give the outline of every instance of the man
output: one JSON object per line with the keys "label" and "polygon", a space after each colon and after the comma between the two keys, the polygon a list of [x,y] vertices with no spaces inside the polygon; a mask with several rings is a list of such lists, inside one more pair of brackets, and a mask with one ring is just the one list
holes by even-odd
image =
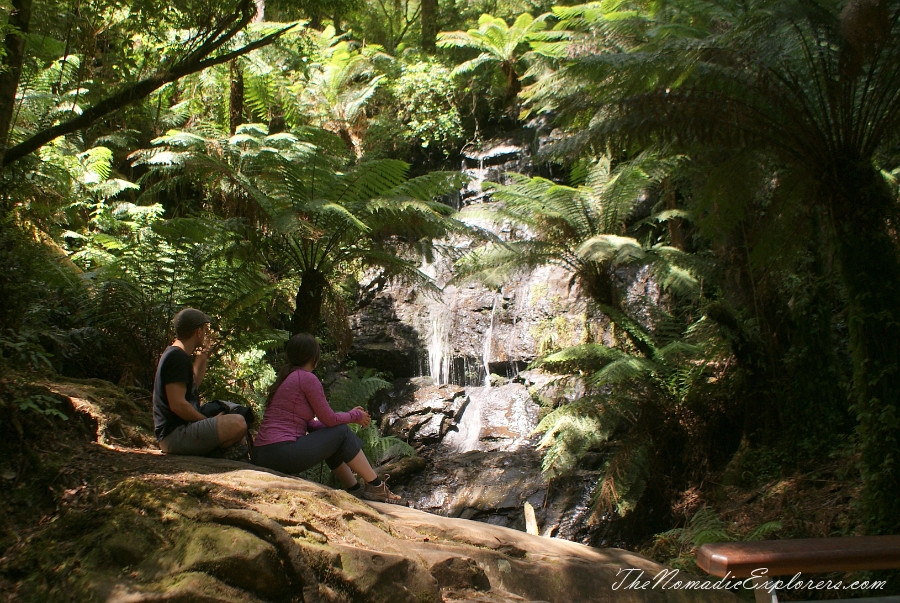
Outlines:
{"label": "man", "polygon": [[175,340],[163,353],[159,361],[154,382],[153,405],[155,432],[160,449],[168,454],[205,456],[219,449],[225,449],[244,443],[248,424],[240,414],[222,414],[209,418],[201,413],[197,389],[207,370],[209,350],[205,344],[209,335],[210,317],[201,311],[187,307],[174,317]]}

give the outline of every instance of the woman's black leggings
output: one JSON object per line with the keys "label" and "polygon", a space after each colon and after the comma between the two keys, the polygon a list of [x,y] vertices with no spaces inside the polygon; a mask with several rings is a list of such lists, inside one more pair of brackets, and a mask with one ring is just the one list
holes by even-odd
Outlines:
{"label": "woman's black leggings", "polygon": [[294,441],[280,442],[263,446],[253,446],[251,460],[255,464],[288,474],[296,474],[315,466],[324,460],[332,470],[340,465],[353,459],[361,449],[361,440],[345,424],[310,432]]}

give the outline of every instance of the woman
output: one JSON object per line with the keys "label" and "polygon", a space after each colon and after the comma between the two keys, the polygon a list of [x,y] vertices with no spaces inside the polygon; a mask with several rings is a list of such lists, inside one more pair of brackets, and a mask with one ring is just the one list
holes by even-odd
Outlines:
{"label": "woman", "polygon": [[[364,499],[402,505],[402,498],[389,490],[385,482],[379,479],[362,451],[360,439],[347,427],[347,423],[356,423],[364,427],[370,423],[370,416],[363,408],[357,407],[348,412],[334,412],[327,402],[322,384],[312,372],[316,367],[319,359],[319,346],[314,337],[306,332],[292,336],[286,346],[288,364],[280,373],[270,390],[263,419],[252,450],[251,459],[255,464],[289,474],[296,474],[316,465],[324,460],[332,470],[334,476],[352,493]],[[360,485],[354,473],[363,478],[365,485]]]}

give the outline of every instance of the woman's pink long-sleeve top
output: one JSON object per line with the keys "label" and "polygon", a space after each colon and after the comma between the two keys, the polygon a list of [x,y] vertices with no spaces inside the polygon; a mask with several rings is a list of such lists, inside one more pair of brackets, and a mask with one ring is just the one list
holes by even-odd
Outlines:
{"label": "woman's pink long-sleeve top", "polygon": [[288,441],[293,441],[311,431],[322,428],[357,422],[362,418],[362,411],[355,409],[348,412],[335,412],[328,404],[322,384],[314,374],[301,368],[296,368],[279,386],[265,411],[259,431],[254,441],[254,446],[261,446]]}

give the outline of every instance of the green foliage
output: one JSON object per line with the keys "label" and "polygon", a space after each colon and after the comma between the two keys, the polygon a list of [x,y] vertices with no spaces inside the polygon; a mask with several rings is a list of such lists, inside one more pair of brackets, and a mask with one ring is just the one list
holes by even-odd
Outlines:
{"label": "green foliage", "polygon": [[401,51],[409,46],[420,30],[421,3],[416,0],[395,0],[391,2],[357,2],[355,10],[346,15],[350,26],[359,36],[371,43],[375,43],[393,54]]}
{"label": "green foliage", "polygon": [[445,159],[454,154],[464,136],[460,114],[456,105],[454,85],[449,70],[441,64],[429,59],[403,64],[400,75],[391,81],[392,100],[388,106],[382,109],[376,121],[384,131],[382,137],[397,136],[410,147],[425,149],[435,148]]}
{"label": "green foliage", "polygon": [[[670,208],[687,208],[696,226],[694,244],[710,245],[716,254],[718,287],[723,297],[742,309],[728,327],[749,415],[775,418],[747,428],[755,438],[770,438],[787,424],[815,425],[830,434],[841,430],[844,382],[839,356],[847,343],[853,362],[858,434],[869,470],[865,496],[872,531],[894,531],[898,495],[893,446],[897,440],[896,399],[900,332],[895,300],[900,293],[900,265],[894,228],[897,190],[885,185],[883,163],[895,167],[899,111],[896,18],[898,3],[736,2],[711,3],[687,1],[670,3],[613,2],[554,9],[561,27],[571,30],[574,42],[564,54],[547,54],[542,64],[546,74],[523,93],[531,111],[544,112],[567,130],[550,151],[562,159],[611,148],[627,158],[642,152],[684,153],[691,161],[678,175]],[[592,246],[597,259],[639,255],[636,247],[605,239]],[[803,287],[783,287],[786,277],[814,283],[820,300],[809,304]],[[787,418],[788,414],[817,418],[810,422]],[[786,378],[783,367],[797,372]]]}
{"label": "green foliage", "polygon": [[23,333],[9,329],[6,334],[0,337],[0,361],[4,365],[34,371],[47,370],[52,369],[51,358],[47,351],[38,343],[25,337]]}
{"label": "green foliage", "polygon": [[[171,318],[178,308],[187,305],[203,308],[216,317],[220,340],[226,351],[223,357],[238,374],[248,370],[239,360],[245,352],[249,363],[259,362],[252,352],[272,346],[284,338],[283,334],[273,334],[271,329],[256,331],[255,338],[242,333],[246,326],[260,321],[259,303],[272,299],[276,289],[257,265],[247,259],[242,236],[215,218],[163,220],[161,205],[139,205],[100,195],[81,203],[80,209],[90,209],[90,217],[80,232],[69,230],[65,235],[72,260],[84,269],[91,282],[90,296],[82,302],[83,319],[94,334],[82,331],[81,345],[88,354],[87,337],[97,341],[95,353],[119,366],[119,375],[103,373],[105,377],[115,379],[125,377],[146,384],[150,383],[157,356],[171,339]],[[244,397],[248,393],[238,385],[235,391],[221,386],[230,380],[224,376],[216,385],[216,362],[211,369],[210,390],[222,397]]]}
{"label": "green foliage", "polygon": [[496,88],[505,108],[514,105],[516,98],[522,87],[521,81],[525,72],[524,63],[528,50],[541,48],[541,44],[562,40],[566,38],[568,32],[548,30],[549,13],[535,18],[530,13],[523,13],[516,18],[511,26],[503,19],[485,13],[478,19],[478,28],[465,31],[442,32],[438,35],[437,45],[442,48],[458,48],[471,49],[479,52],[478,56],[458,64],[451,73],[455,76],[464,75],[480,70],[484,65],[493,65],[497,68]]}
{"label": "green foliage", "polygon": [[[607,459],[594,491],[594,517],[610,514],[625,516],[639,505],[657,472],[669,473],[680,460],[665,450],[668,445],[684,448],[679,431],[688,407],[704,405],[705,387],[714,374],[710,367],[726,358],[729,351],[715,329],[706,328],[702,310],[707,301],[699,284],[706,268],[701,258],[670,245],[668,220],[689,218],[689,214],[664,207],[663,198],[648,210],[647,198],[656,195],[682,164],[680,158],[665,160],[648,153],[614,167],[608,158],[575,164],[572,187],[542,178],[509,174],[509,185],[490,184],[494,205],[479,216],[519,229],[502,242],[494,242],[467,254],[457,264],[457,273],[499,286],[524,268],[553,263],[568,268],[598,309],[609,317],[614,332],[626,335],[621,344],[605,345],[589,342],[545,356],[537,364],[554,371],[580,372],[596,392],[552,411],[542,420],[536,431],[544,434],[538,447],[544,450],[543,469],[551,478],[572,474],[590,452],[600,452]],[[626,270],[660,286],[665,296],[658,300],[628,300],[619,276]]]}
{"label": "green foliage", "polygon": [[[302,323],[318,330],[324,321],[339,350],[349,345],[348,316],[363,273],[427,284],[418,259],[431,256],[442,236],[465,229],[437,199],[462,183],[458,173],[411,174],[453,161],[460,141],[483,134],[484,122],[471,126],[471,116],[521,117],[517,105],[558,125],[547,154],[572,169],[566,182],[515,175],[491,188],[497,203],[486,216],[512,228],[510,240],[478,247],[457,263],[458,274],[500,286],[524,268],[550,263],[566,266],[611,325],[607,347],[588,329],[579,347],[558,350],[564,337],[542,339],[543,368],[582,374],[593,388],[588,397],[551,410],[539,426],[546,473],[555,478],[572,475],[594,454],[605,459],[593,500],[598,513],[628,515],[661,486],[675,488],[691,467],[709,467],[716,418],[728,412],[733,432],[741,416],[751,441],[782,437],[788,444],[757,467],[774,472],[794,455],[817,456],[848,435],[848,392],[853,392],[866,486],[864,504],[871,530],[896,531],[898,418],[897,219],[898,54],[897,3],[638,1],[617,0],[567,7],[526,0],[438,5],[437,22],[451,30],[440,35],[446,64],[409,54],[392,58],[418,31],[417,1],[365,6],[345,0],[299,6],[277,1],[266,6],[271,18],[335,18],[335,29],[293,29],[274,45],[167,85],[132,107],[47,144],[2,177],[0,243],[0,357],[3,369],[56,370],[149,385],[156,356],[170,339],[170,317],[185,304],[213,314],[220,346],[212,360],[204,394],[256,404],[274,376],[268,354]],[[81,1],[76,8],[37,3],[9,143],[80,114],[113,91],[178,62],[241,3],[139,1],[133,5]],[[673,558],[726,527],[701,511],[681,532],[665,535]],[[361,373],[334,384],[334,404],[364,404],[384,381]],[[360,431],[371,459],[381,459],[406,446],[369,428]],[[40,391],[24,391],[12,402],[29,413],[57,415],[55,401]],[[629,299],[622,284],[634,273],[661,288],[658,301]],[[260,22],[234,37],[236,46],[279,26]],[[355,37],[339,33],[342,18],[356,28]]]}
{"label": "green foliage", "polygon": [[363,152],[362,138],[369,122],[366,109],[384,77],[379,71],[378,64],[393,60],[374,46],[357,47],[335,36],[333,29],[328,28],[321,37],[320,59],[309,67],[309,76],[295,83],[291,88],[298,101],[297,113],[306,116],[309,125],[320,127],[339,135],[358,158]]}
{"label": "green foliage", "polygon": [[463,256],[455,265],[459,277],[477,278],[488,285],[498,286],[524,268],[556,263],[572,271],[590,297],[649,355],[643,329],[621,311],[622,295],[616,284],[615,269],[631,265],[648,265],[652,276],[670,292],[686,299],[696,299],[700,291],[699,285],[701,262],[667,243],[667,232],[660,227],[669,217],[659,210],[641,220],[637,214],[645,193],[657,187],[677,161],[663,162],[652,156],[643,156],[612,169],[607,158],[578,166],[583,185],[567,186],[543,178],[509,174],[510,185],[489,184],[492,198],[499,202],[477,216],[496,222],[509,224],[519,229],[507,241],[490,243]]}
{"label": "green foliage", "polygon": [[264,411],[268,388],[275,381],[276,372],[271,363],[272,351],[281,348],[289,337],[287,331],[260,328],[249,331],[242,327],[239,320],[233,318],[221,326],[215,325],[223,343],[213,354],[203,386],[203,393],[206,400],[221,399],[242,403],[251,407],[257,416],[257,420],[261,422]]}
{"label": "green foliage", "polygon": [[354,367],[331,385],[329,398],[331,407],[338,411],[346,411],[358,406],[365,408],[377,392],[389,388],[391,384],[382,378],[373,369],[362,369],[358,367]]}
{"label": "green foliage", "polygon": [[354,161],[338,137],[320,129],[303,129],[294,134],[283,133],[267,136],[265,126],[244,124],[233,137],[208,139],[188,132],[171,132],[158,140],[159,147],[140,152],[140,161],[153,167],[152,178],[159,182],[153,190],[161,191],[181,181],[192,181],[198,173],[205,173],[205,186],[232,206],[238,206],[260,226],[248,234],[241,230],[233,234],[252,237],[256,244],[248,250],[255,252],[254,261],[282,279],[299,279],[292,327],[296,332],[317,330],[322,316],[342,352],[349,343],[346,300],[340,285],[346,277],[366,268],[377,267],[389,278],[422,279],[417,263],[407,257],[430,252],[435,240],[464,226],[449,217],[453,210],[435,199],[459,187],[463,179],[459,173],[437,172],[408,179],[408,164],[395,160]]}
{"label": "green foliage", "polygon": [[543,435],[538,447],[544,450],[542,469],[552,478],[571,474],[579,469],[582,460],[590,451],[602,452],[607,459],[594,491],[593,503],[596,515],[612,513],[624,517],[639,504],[656,471],[670,472],[668,468],[680,462],[663,451],[665,441],[675,435],[674,427],[693,405],[706,403],[704,389],[714,373],[711,366],[728,351],[714,334],[692,324],[670,343],[661,347],[651,340],[652,358],[598,344],[586,344],[562,350],[544,357],[539,364],[544,368],[561,372],[580,372],[597,392],[555,409],[540,422],[536,430]]}
{"label": "green foliage", "polygon": [[782,523],[775,521],[765,523],[744,534],[739,533],[735,528],[729,526],[709,507],[703,507],[692,516],[684,527],[676,528],[656,535],[650,553],[653,558],[670,567],[691,571],[695,568],[695,550],[704,544],[719,542],[750,542],[764,539],[782,530]]}
{"label": "green foliage", "polygon": [[[331,386],[329,392],[329,403],[335,411],[346,411],[359,406],[365,409],[377,392],[391,387],[390,383],[386,381],[374,370],[357,367],[353,367],[339,377]],[[365,455],[375,465],[382,464],[391,458],[399,456],[414,456],[416,451],[408,444],[395,436],[382,436],[374,421],[367,426],[350,425],[352,430],[361,438]]]}
{"label": "green foliage", "polygon": [[[60,409],[63,401],[59,396],[53,394],[44,388],[30,382],[34,377],[50,369],[49,362],[42,349],[34,349],[27,342],[15,341],[10,337],[0,337],[0,410],[27,413],[34,413],[48,419],[68,420],[68,416]],[[17,429],[22,428],[13,414],[6,415]],[[8,370],[11,364],[14,370]]]}
{"label": "green foliage", "polygon": [[[304,124],[307,117],[300,112],[296,94],[293,89],[297,82],[309,79],[311,67],[317,65],[324,49],[336,42],[336,38],[327,37],[298,26],[283,36],[274,44],[241,58],[236,65],[243,81],[243,101],[249,110],[245,114],[249,122],[270,122],[283,113],[285,125],[291,128]],[[214,87],[209,87],[210,96],[216,94],[218,102],[224,102],[223,92],[227,90],[229,98],[236,74],[232,70],[222,67]],[[219,128],[226,128],[225,120],[219,123]],[[200,107],[197,113],[204,114],[204,110]],[[172,127],[184,127],[184,122]],[[197,95],[191,95],[191,99],[196,99]]]}
{"label": "green foliage", "polygon": [[383,464],[392,459],[403,456],[415,456],[415,449],[407,443],[395,436],[382,436],[375,424],[371,423],[365,428],[356,426],[352,427],[362,441],[364,454],[375,466]]}
{"label": "green foliage", "polygon": [[579,468],[582,460],[587,452],[598,449],[607,442],[617,426],[619,417],[615,416],[616,410],[601,405],[595,397],[586,397],[555,409],[542,419],[535,430],[544,434],[537,447],[544,450],[541,470],[551,479],[571,474]]}
{"label": "green foliage", "polygon": [[15,402],[20,411],[35,412],[41,415],[50,416],[64,420],[68,420],[68,417],[61,411],[56,406],[62,403],[58,397],[36,393],[34,394],[27,394],[17,398]]}

